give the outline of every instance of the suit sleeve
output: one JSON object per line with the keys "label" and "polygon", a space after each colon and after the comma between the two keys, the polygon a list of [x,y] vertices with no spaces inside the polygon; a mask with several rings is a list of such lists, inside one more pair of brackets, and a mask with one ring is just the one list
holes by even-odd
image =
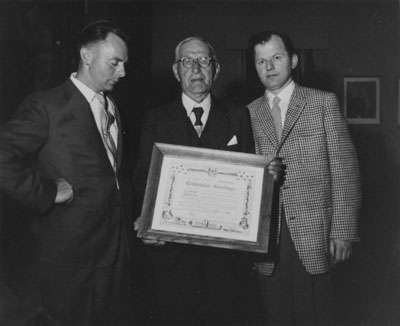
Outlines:
{"label": "suit sleeve", "polygon": [[139,154],[138,159],[134,173],[133,180],[133,186],[136,203],[138,203],[140,207],[138,207],[140,210],[142,204],[145,192],[147,180],[151,159],[154,142],[155,142],[154,127],[152,123],[152,119],[150,114],[146,114],[144,118],[142,123],[140,139],[139,148]]}
{"label": "suit sleeve", "polygon": [[340,111],[338,101],[335,95],[331,94],[326,98],[325,128],[327,135],[327,142],[332,185],[332,207],[333,211],[330,238],[351,241],[359,241],[358,228],[358,217],[361,201],[360,178],[359,167],[356,152],[348,130],[347,124],[343,116]]}
{"label": "suit sleeve", "polygon": [[242,139],[241,146],[242,144],[241,152],[250,153],[255,153],[255,147],[254,138],[251,125],[250,114],[248,108],[246,107],[243,111],[242,117],[240,118],[242,130]]}
{"label": "suit sleeve", "polygon": [[21,105],[18,115],[8,123],[0,133],[0,190],[25,205],[41,213],[45,212],[53,205],[56,194],[56,186],[53,181],[43,178],[39,172],[36,164],[38,156],[47,139],[48,133],[48,118],[41,102],[37,99],[30,97],[24,101]]}

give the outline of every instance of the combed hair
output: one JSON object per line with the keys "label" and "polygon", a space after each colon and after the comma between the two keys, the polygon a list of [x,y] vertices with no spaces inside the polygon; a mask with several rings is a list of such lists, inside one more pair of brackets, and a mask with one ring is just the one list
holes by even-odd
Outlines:
{"label": "combed hair", "polygon": [[285,48],[288,53],[290,58],[295,53],[294,48],[293,42],[292,41],[288,34],[271,30],[267,30],[252,36],[249,42],[249,49],[254,52],[254,49],[256,45],[263,44],[267,42],[271,39],[272,36],[277,36],[281,38]]}
{"label": "combed hair", "polygon": [[128,35],[123,32],[118,25],[113,22],[106,20],[100,20],[91,23],[83,28],[80,32],[77,37],[76,44],[78,51],[83,47],[96,42],[106,39],[109,33],[113,33],[122,39],[126,43],[128,43],[129,39]]}

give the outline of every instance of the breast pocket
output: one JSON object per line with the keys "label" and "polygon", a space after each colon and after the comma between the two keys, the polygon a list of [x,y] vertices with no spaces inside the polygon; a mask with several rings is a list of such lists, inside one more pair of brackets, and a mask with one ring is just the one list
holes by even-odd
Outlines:
{"label": "breast pocket", "polygon": [[233,151],[237,152],[240,151],[240,147],[239,144],[235,144],[235,145],[226,146],[225,149],[229,151]]}

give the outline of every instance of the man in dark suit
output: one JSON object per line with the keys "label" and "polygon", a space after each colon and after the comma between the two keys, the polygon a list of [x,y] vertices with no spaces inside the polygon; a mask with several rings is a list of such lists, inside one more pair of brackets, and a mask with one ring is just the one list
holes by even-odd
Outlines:
{"label": "man in dark suit", "polygon": [[125,73],[125,65],[128,59],[127,37],[114,23],[103,21],[91,24],[81,31],[78,41],[80,60],[78,69],[68,80],[58,87],[34,94],[24,100],[18,113],[0,133],[0,190],[40,214],[37,257],[38,285],[42,302],[44,324],[61,324],[98,325],[115,321],[130,283],[131,270],[128,248],[128,231],[126,218],[132,215],[125,199],[130,198],[130,183],[122,175],[122,126],[117,106],[108,93]]}
{"label": "man in dark suit", "polygon": [[296,68],[298,58],[289,37],[283,33],[267,31],[257,35],[252,39],[250,48],[254,54],[255,66],[259,77],[266,89],[265,94],[248,105],[255,139],[256,150],[257,154],[271,154],[283,157],[283,163],[286,168],[285,179],[280,187],[277,241],[278,249],[275,257],[257,264],[257,269],[260,274],[260,286],[265,298],[265,305],[271,324],[283,325],[330,325],[332,321],[332,291],[329,271],[333,265],[349,259],[353,243],[358,241],[358,216],[361,194],[358,162],[354,146],[349,135],[347,124],[341,113],[336,96],[331,93],[299,86],[292,80],[292,70]]}
{"label": "man in dark suit", "polygon": [[[140,150],[134,184],[139,197],[143,197],[150,163],[153,144],[157,142],[240,152],[254,153],[254,145],[248,112],[245,108],[226,103],[217,99],[210,93],[212,85],[218,75],[220,68],[213,46],[202,38],[190,37],[180,42],[176,48],[175,59],[172,68],[175,76],[182,88],[182,95],[172,103],[149,111],[144,118],[140,144]],[[218,323],[237,321],[244,316],[250,300],[243,292],[245,288],[251,288],[249,277],[251,269],[250,261],[244,258],[247,254],[228,250],[169,243],[161,246],[147,246],[146,249],[154,279],[154,291],[161,322],[181,322],[191,324],[202,322]],[[153,243],[148,239],[146,243]],[[197,109],[200,113],[194,113]]]}

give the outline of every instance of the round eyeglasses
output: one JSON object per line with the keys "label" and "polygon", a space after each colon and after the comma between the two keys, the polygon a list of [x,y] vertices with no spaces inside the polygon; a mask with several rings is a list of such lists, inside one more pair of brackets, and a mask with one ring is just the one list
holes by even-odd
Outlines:
{"label": "round eyeglasses", "polygon": [[208,68],[212,62],[213,62],[217,61],[213,59],[208,57],[201,57],[196,59],[187,57],[184,57],[179,60],[175,61],[177,62],[181,62],[184,67],[189,69],[193,67],[195,61],[196,62],[200,65],[200,66],[204,68]]}

